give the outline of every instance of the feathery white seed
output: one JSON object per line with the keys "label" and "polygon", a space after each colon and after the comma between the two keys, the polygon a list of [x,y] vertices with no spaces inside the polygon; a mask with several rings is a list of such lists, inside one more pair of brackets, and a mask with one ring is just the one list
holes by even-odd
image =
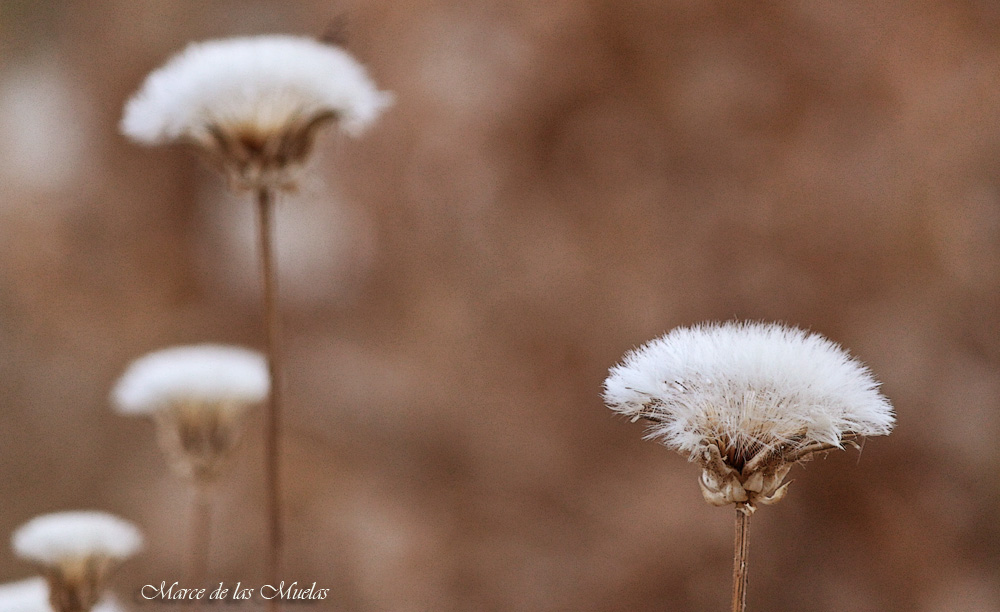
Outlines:
{"label": "feathery white seed", "polygon": [[626,354],[622,363],[612,368],[604,384],[604,399],[611,409],[630,417],[649,415],[660,421],[651,426],[649,435],[680,452],[693,454],[703,440],[738,450],[774,448],[784,445],[802,447],[817,442],[839,446],[846,435],[869,436],[889,434],[895,422],[891,404],[878,390],[879,385],[867,368],[833,342],[819,335],[777,324],[733,322],[678,328]]}
{"label": "feathery white seed", "polygon": [[212,126],[225,130],[250,130],[263,134],[282,130],[298,120],[333,112],[343,130],[354,136],[375,120],[382,110],[392,103],[391,93],[378,91],[362,66],[344,50],[307,38],[283,35],[224,39],[191,44],[162,67],[150,74],[141,88],[126,105],[120,128],[124,134],[144,144],[159,144],[186,138],[202,141]]}
{"label": "feathery white seed", "polygon": [[149,414],[178,403],[210,404],[253,404],[265,400],[270,388],[270,380],[265,357],[258,352],[235,346],[205,344],[167,348],[150,353],[134,361],[121,376],[112,393],[112,400],[120,412],[130,414]]}
{"label": "feathery white seed", "polygon": [[140,530],[131,523],[108,513],[93,511],[71,511],[41,515],[29,521],[16,530],[12,536],[12,547],[17,555],[27,560],[46,566],[56,566],[67,561],[95,557],[123,560],[141,550],[143,540]]}

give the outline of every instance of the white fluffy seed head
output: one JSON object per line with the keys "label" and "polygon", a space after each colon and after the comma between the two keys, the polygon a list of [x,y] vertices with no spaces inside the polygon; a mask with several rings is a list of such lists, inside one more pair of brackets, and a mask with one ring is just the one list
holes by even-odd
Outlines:
{"label": "white fluffy seed head", "polygon": [[604,386],[604,399],[612,410],[633,418],[648,417],[654,421],[649,436],[661,439],[666,446],[693,455],[703,441],[716,444],[724,453],[730,448],[745,459],[762,449],[805,447],[816,442],[839,446],[845,437],[889,434],[895,422],[891,405],[881,393],[869,370],[834,343],[820,335],[776,324],[731,322],[676,329],[625,355],[623,362],[612,368]]}
{"label": "white fluffy seed head", "polygon": [[223,39],[191,44],[161,68],[150,74],[142,87],[127,104],[120,128],[124,134],[144,144],[157,144],[186,139],[202,141],[213,126],[226,131],[251,130],[264,133],[282,130],[301,120],[332,113],[345,131],[355,135],[372,122],[392,101],[392,95],[377,90],[363,67],[344,50],[307,38],[283,35]]}
{"label": "white fluffy seed head", "polygon": [[140,531],[134,524],[110,514],[94,511],[72,511],[55,513],[38,516],[21,526],[12,534],[12,547],[18,556],[44,566],[58,567],[63,564],[89,558],[99,558],[120,561],[132,556],[142,548],[143,539]]}
{"label": "white fluffy seed head", "polygon": [[207,406],[223,404],[240,406],[255,404],[264,400],[270,390],[270,380],[265,357],[258,352],[239,347],[208,344],[168,348],[147,354],[132,363],[119,380],[112,393],[112,400],[120,412],[128,414],[150,414],[180,404],[198,404]]}
{"label": "white fluffy seed head", "polygon": [[[35,577],[10,583],[0,584],[0,612],[54,612],[49,599],[49,586],[43,577]],[[122,606],[112,597],[108,596],[102,599],[92,608],[92,612],[123,612]]]}

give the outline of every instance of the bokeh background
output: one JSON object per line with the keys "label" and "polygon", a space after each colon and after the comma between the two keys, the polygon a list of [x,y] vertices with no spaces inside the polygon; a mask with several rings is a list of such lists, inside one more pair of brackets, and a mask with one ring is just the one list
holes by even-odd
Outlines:
{"label": "bokeh background", "polygon": [[[281,202],[279,220],[282,305],[289,358],[286,448],[287,578],[332,589],[313,609],[356,611],[700,611],[728,609],[733,513],[702,502],[694,465],[642,437],[643,427],[615,417],[600,401],[601,381],[624,352],[680,324],[737,318],[780,320],[827,334],[871,366],[898,410],[894,434],[795,469],[789,497],[753,517],[749,610],[978,612],[1000,610],[1000,180],[1000,6],[987,0],[827,0],[742,3],[714,0],[309,1],[2,0],[0,23],[0,535],[39,513],[80,507],[112,510],[144,526],[149,548],[118,574],[115,588],[130,606],[140,585],[184,579],[190,496],[164,465],[149,422],[114,415],[106,397],[129,360],[160,347],[211,340],[262,347],[251,208],[186,149],[138,147],[117,134],[121,108],[148,73],[191,40],[270,32],[321,35],[330,22],[345,21],[349,48],[398,103],[360,140],[327,133],[302,192]],[[210,571],[215,580],[260,585],[264,525],[259,416],[218,498]],[[0,580],[26,577],[34,570],[8,552],[0,554]]]}

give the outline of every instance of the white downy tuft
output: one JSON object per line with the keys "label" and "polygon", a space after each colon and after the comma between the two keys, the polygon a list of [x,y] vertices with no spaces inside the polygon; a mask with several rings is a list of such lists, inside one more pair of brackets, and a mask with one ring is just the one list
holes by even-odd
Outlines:
{"label": "white downy tuft", "polygon": [[834,343],[819,335],[775,324],[753,323],[727,323],[676,329],[625,356],[622,364],[613,367],[605,383],[604,399],[612,409],[630,417],[652,415],[657,422],[650,433],[678,451],[694,453],[702,439],[723,441],[741,450],[790,444],[804,446],[817,442],[839,446],[845,436],[870,436],[888,434],[894,423],[892,408],[867,368]]}
{"label": "white downy tuft", "polygon": [[113,515],[96,511],[73,511],[55,513],[38,516],[20,527],[12,534],[12,546],[18,556],[44,566],[54,566],[89,558],[99,558],[120,561],[132,556],[142,548],[143,540],[140,530],[133,524]]}
{"label": "white downy tuft", "polygon": [[270,387],[266,358],[258,352],[239,347],[206,344],[168,348],[150,353],[133,362],[119,380],[112,393],[112,400],[121,413],[136,414],[154,413],[176,404],[225,404],[246,405],[261,402],[267,397]]}
{"label": "white downy tuft", "polygon": [[214,128],[228,132],[249,131],[262,135],[285,130],[290,126],[329,113],[335,116],[343,129],[354,136],[363,130],[393,101],[390,93],[378,91],[362,66],[344,50],[308,38],[283,35],[271,35],[217,40],[191,44],[161,68],[151,73],[140,90],[127,104],[120,128],[124,134],[144,144],[159,144],[185,139],[203,142]]}

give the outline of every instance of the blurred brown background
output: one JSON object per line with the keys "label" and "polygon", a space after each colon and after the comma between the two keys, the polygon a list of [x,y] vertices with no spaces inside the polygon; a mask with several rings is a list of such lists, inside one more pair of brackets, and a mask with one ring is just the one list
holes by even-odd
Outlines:
{"label": "blurred brown background", "polygon": [[[43,512],[91,507],[119,513],[145,527],[149,548],[118,575],[115,586],[128,604],[141,583],[183,580],[189,496],[155,448],[151,422],[116,416],[107,403],[108,390],[131,358],[168,345],[215,340],[262,347],[250,208],[185,149],[138,147],[116,133],[122,106],[148,73],[191,40],[268,32],[319,35],[339,14],[348,16],[349,47],[398,104],[358,141],[328,134],[303,193],[280,203],[282,296],[290,364],[286,446],[287,578],[332,589],[315,609],[357,611],[702,611],[728,608],[733,513],[705,505],[696,485],[697,469],[603,407],[600,383],[625,351],[679,325],[734,317],[785,321],[829,335],[871,366],[898,410],[897,432],[794,470],[790,496],[755,515],[751,538],[749,610],[955,612],[1000,610],[1000,410],[1000,167],[1000,7],[990,0],[745,2],[687,0],[443,2],[98,0],[85,2],[2,1],[0,16],[0,304],[0,534]],[[211,575],[218,581],[260,584],[263,532],[260,423],[256,420],[217,508]],[[0,555],[0,579],[24,578],[32,569],[8,553]]]}

